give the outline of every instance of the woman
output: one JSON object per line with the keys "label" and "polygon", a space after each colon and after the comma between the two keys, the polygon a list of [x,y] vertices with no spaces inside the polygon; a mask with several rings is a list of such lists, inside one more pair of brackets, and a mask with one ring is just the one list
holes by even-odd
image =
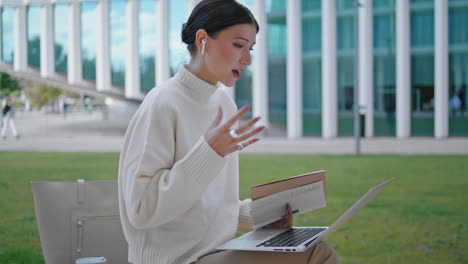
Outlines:
{"label": "woman", "polygon": [[2,105],[2,118],[1,123],[2,121],[1,132],[1,137],[4,141],[6,139],[6,135],[7,127],[9,126],[13,135],[16,139],[19,139],[19,135],[16,129],[14,117],[15,113],[13,105],[10,97],[6,97],[3,102]]}
{"label": "woman", "polygon": [[[129,245],[129,261],[135,264],[158,263],[238,263],[239,258],[246,259],[242,252],[213,252],[214,247],[234,237],[237,231],[247,231],[251,229],[250,200],[238,201],[238,151],[258,141],[254,136],[264,130],[263,126],[255,128],[255,124],[260,118],[254,117],[240,127],[237,122],[250,109],[247,105],[236,112],[236,105],[224,90],[216,84],[220,82],[229,87],[233,86],[247,66],[251,64],[251,52],[259,28],[255,19],[248,9],[233,0],[204,0],[195,7],[182,31],[182,41],[187,44],[191,57],[189,64],[180,66],[175,76],[149,92],[128,126],[119,164],[119,198],[121,218],[124,232]],[[263,261],[274,263],[271,257],[284,261],[287,255],[249,253],[248,260],[257,263]],[[328,250],[315,250],[302,254],[295,254],[306,261],[313,252],[325,252],[326,258],[336,257],[330,247],[325,244],[319,245]],[[277,226],[291,226],[292,218],[289,213],[287,218],[276,223]]]}

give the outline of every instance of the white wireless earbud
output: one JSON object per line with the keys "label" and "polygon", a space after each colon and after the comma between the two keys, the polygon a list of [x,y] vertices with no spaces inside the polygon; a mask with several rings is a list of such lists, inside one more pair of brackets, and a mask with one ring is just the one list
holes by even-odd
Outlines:
{"label": "white wireless earbud", "polygon": [[201,54],[203,55],[205,52],[205,48],[207,40],[206,39],[202,39],[202,49]]}

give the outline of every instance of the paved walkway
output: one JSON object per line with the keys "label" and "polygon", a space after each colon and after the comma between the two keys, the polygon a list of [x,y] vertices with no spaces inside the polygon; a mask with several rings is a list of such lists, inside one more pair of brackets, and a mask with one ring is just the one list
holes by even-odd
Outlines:
{"label": "paved walkway", "polygon": [[[88,113],[71,113],[66,118],[58,114],[47,114],[40,112],[31,112],[27,113],[16,113],[16,126],[22,136],[17,140],[10,136],[5,140],[0,140],[0,151],[46,151],[69,152],[119,152],[122,143],[127,121],[115,121],[119,118],[113,118],[104,121],[102,112]],[[265,137],[257,143],[245,149],[242,153],[252,154],[355,154],[355,148],[354,139],[350,137],[344,137],[333,139],[323,139],[316,137],[312,137],[295,140],[290,140],[278,136],[281,132],[270,131],[271,137]],[[455,138],[439,139],[420,137],[401,140],[389,137],[368,139],[361,139],[361,154],[370,154],[468,154],[468,137],[462,138]]]}

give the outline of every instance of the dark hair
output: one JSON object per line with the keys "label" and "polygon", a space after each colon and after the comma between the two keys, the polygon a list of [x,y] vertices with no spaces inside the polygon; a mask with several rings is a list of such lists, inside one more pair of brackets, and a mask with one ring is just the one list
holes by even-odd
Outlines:
{"label": "dark hair", "polygon": [[249,9],[234,0],[203,0],[195,6],[189,17],[187,22],[183,24],[181,35],[182,41],[187,44],[187,49],[192,53],[194,53],[196,49],[195,41],[196,33],[199,29],[204,29],[210,37],[214,38],[218,32],[235,25],[242,24],[252,24],[256,26],[257,32],[259,31],[259,25]]}

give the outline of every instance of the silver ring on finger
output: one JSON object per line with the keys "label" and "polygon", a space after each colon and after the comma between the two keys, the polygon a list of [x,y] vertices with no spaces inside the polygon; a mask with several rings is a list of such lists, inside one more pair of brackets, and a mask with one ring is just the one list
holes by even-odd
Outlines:
{"label": "silver ring on finger", "polygon": [[230,135],[234,138],[238,138],[240,136],[236,133],[235,129],[233,129],[229,131]]}
{"label": "silver ring on finger", "polygon": [[245,147],[244,148],[243,144],[239,143],[237,144],[238,150],[238,151],[242,151]]}

